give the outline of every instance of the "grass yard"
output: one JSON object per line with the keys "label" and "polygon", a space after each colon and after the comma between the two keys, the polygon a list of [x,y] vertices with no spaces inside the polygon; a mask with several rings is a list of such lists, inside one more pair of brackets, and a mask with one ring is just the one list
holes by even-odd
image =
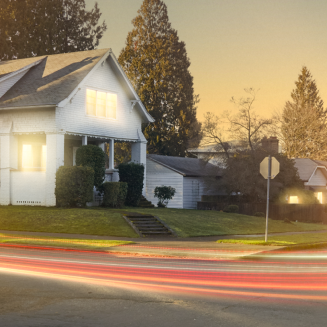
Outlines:
{"label": "grass yard", "polygon": [[280,236],[268,235],[268,241],[266,244],[264,241],[264,237],[249,238],[221,240],[217,241],[217,243],[237,243],[241,244],[274,245],[284,245],[284,246],[297,244],[314,243],[326,242],[327,247],[327,230],[326,233],[314,233],[300,234]]}
{"label": "grass yard", "polygon": [[122,212],[118,212],[114,210],[72,209],[50,208],[44,207],[0,206],[0,230],[25,231],[57,233],[86,234],[92,235],[107,236],[134,237],[139,237],[122,217]]}
{"label": "grass yard", "polygon": [[[141,213],[150,214],[157,216],[170,226],[180,237],[203,236],[215,235],[250,234],[259,234],[265,232],[265,218],[213,211],[192,210],[182,209],[155,208],[151,209],[142,209],[138,208],[133,210]],[[273,220],[269,220],[269,232],[291,232],[317,230],[327,230],[327,225],[306,223],[286,223],[282,221]]]}
{"label": "grass yard", "polygon": [[135,242],[128,241],[106,240],[98,240],[76,239],[50,238],[51,237],[25,237],[17,235],[9,235],[0,233],[0,243],[13,244],[27,245],[57,247],[61,247],[73,249],[94,250],[105,250],[110,247],[127,244],[132,244]]}
{"label": "grass yard", "polygon": [[[208,211],[177,209],[156,208],[152,209],[134,208],[116,209],[94,208],[84,209],[69,209],[38,207],[8,206],[0,206],[0,230],[25,231],[56,233],[85,234],[102,236],[139,237],[134,231],[125,221],[121,215],[131,212],[135,212],[154,215],[160,218],[177,233],[178,237],[243,234],[241,235],[265,233],[265,218],[248,216],[214,211]],[[292,224],[274,220],[269,220],[269,232],[289,232],[319,230],[327,229],[327,225],[303,223],[296,223]]]}

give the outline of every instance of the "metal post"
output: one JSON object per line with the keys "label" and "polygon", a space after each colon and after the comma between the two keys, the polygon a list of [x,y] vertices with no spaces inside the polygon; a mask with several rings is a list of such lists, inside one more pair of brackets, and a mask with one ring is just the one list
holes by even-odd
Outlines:
{"label": "metal post", "polygon": [[265,242],[267,242],[268,238],[268,226],[269,208],[269,198],[270,188],[271,170],[271,157],[269,154],[268,163],[268,171],[267,188],[267,197],[266,214],[266,223],[265,238]]}

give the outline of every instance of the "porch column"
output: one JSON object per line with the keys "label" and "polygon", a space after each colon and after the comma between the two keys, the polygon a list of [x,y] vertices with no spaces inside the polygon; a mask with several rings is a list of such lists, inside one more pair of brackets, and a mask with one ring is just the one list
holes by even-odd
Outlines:
{"label": "porch column", "polygon": [[56,204],[55,190],[56,172],[60,166],[64,166],[64,134],[47,134],[46,137],[47,156],[46,163],[46,206],[55,206]]}
{"label": "porch column", "polygon": [[0,205],[9,205],[11,201],[10,200],[10,135],[8,134],[2,134],[2,136],[0,136]]}
{"label": "porch column", "polygon": [[141,132],[138,131],[139,139],[137,142],[133,142],[131,148],[131,161],[139,164],[143,164],[144,166],[144,184],[142,192],[145,197],[146,183],[146,158],[147,142],[144,136]]}
{"label": "porch column", "polygon": [[87,136],[82,136],[82,145],[87,145]]}
{"label": "porch column", "polygon": [[0,205],[7,205],[11,204],[11,184],[10,175],[12,151],[11,150],[13,137],[12,139],[12,121],[6,121],[0,120]]}
{"label": "porch column", "polygon": [[114,168],[114,139],[110,139],[109,142],[109,169],[113,170]]}

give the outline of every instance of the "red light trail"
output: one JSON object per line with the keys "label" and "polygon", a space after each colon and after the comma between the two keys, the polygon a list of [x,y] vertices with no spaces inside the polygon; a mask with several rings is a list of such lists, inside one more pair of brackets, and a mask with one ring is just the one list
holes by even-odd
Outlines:
{"label": "red light trail", "polygon": [[20,274],[26,274],[34,277],[60,279],[78,282],[140,290],[154,291],[189,294],[202,296],[251,298],[258,297],[268,299],[301,300],[312,300],[327,301],[327,263],[319,261],[311,262],[302,262],[298,261],[286,262],[271,261],[267,262],[212,260],[140,258],[122,257],[104,253],[91,253],[86,251],[78,252],[79,251],[70,252],[21,250],[12,252],[8,249],[0,251],[0,272]]}

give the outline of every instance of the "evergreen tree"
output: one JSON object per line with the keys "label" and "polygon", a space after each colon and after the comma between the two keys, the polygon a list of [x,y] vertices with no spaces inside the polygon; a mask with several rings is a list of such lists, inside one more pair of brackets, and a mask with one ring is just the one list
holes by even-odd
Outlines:
{"label": "evergreen tree", "polygon": [[185,43],[180,41],[176,31],[172,28],[168,18],[167,8],[164,2],[160,0],[144,0],[136,18],[132,22],[135,28],[128,34],[125,47],[121,52],[118,60],[131,81],[143,103],[151,115],[155,118],[155,122],[145,128],[144,133],[148,141],[148,152],[158,154],[180,156],[185,156],[186,150],[189,146],[198,146],[200,139],[200,126],[196,118],[196,105],[199,97],[194,95],[193,78],[189,71],[190,62],[185,49]]}
{"label": "evergreen tree", "polygon": [[0,60],[4,60],[52,54],[89,50],[96,48],[107,27],[104,21],[100,26],[98,23],[101,15],[97,2],[91,11],[85,10],[85,0],[0,0],[0,40],[1,44],[0,51]]}
{"label": "evergreen tree", "polygon": [[296,87],[291,94],[292,101],[287,101],[281,116],[281,136],[284,146],[285,154],[290,158],[298,157],[301,158],[309,157],[313,159],[327,160],[327,156],[326,137],[327,137],[326,114],[323,100],[319,97],[319,92],[310,72],[306,67],[303,67],[300,75],[295,83]]}

